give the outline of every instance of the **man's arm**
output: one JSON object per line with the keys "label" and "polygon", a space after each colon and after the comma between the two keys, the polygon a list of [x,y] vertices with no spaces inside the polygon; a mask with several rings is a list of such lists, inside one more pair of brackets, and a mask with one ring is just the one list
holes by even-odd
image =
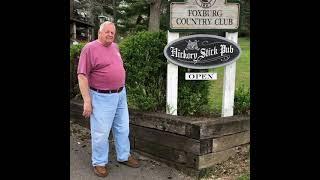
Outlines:
{"label": "man's arm", "polygon": [[88,80],[86,76],[82,74],[78,74],[78,79],[80,91],[84,101],[83,110],[83,116],[87,118],[90,117],[90,116],[92,112],[91,98],[89,92],[89,85]]}

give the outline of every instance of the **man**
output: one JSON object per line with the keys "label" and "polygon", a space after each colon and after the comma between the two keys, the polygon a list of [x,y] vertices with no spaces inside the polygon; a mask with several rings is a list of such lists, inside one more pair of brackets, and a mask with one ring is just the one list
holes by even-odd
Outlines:
{"label": "man", "polygon": [[111,127],[115,141],[115,144],[117,157],[117,161],[121,163],[135,168],[139,167],[139,162],[130,155],[129,128],[129,116],[127,102],[125,83],[125,71],[120,53],[117,44],[113,42],[115,37],[116,29],[113,23],[107,21],[100,25],[98,33],[98,39],[85,45],[81,52],[77,71],[80,91],[84,101],[83,110],[83,116],[87,118],[90,117],[90,121],[92,145],[92,163],[95,174],[101,177],[107,176],[108,172],[106,166],[108,162],[109,145],[108,138]]}

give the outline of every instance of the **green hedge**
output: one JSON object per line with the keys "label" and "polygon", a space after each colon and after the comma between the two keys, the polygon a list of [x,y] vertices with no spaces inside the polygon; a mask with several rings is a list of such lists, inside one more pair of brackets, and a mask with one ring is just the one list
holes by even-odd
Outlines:
{"label": "green hedge", "polygon": [[126,78],[126,82],[128,101],[129,107],[146,111],[163,111],[165,107],[166,101],[165,97],[166,89],[166,60],[163,54],[163,49],[166,44],[166,37],[165,33],[153,33],[145,31],[137,33],[136,35],[129,36],[120,43],[119,46],[124,63],[127,74]]}
{"label": "green hedge", "polygon": [[73,98],[80,93],[78,84],[77,75],[77,67],[79,58],[81,51],[82,48],[84,47],[85,43],[80,43],[76,45],[70,45],[70,96],[71,100]]}
{"label": "green hedge", "polygon": [[[156,111],[165,112],[167,108],[172,111],[172,107],[166,107],[166,81],[167,61],[163,53],[164,48],[167,43],[166,32],[152,32],[144,31],[128,37],[119,44],[127,73],[126,83],[128,94],[128,101],[129,107],[146,111]],[[208,111],[208,100],[207,98],[209,83],[204,81],[188,81],[184,80],[186,68],[179,67],[178,109],[178,115],[197,115]]]}
{"label": "green hedge", "polygon": [[242,84],[235,90],[234,107],[234,113],[235,115],[244,114],[249,114],[250,112],[250,88],[244,88],[246,87]]}
{"label": "green hedge", "polygon": [[[179,66],[178,89],[178,114],[185,115],[207,115],[211,114],[209,107],[208,95],[209,91],[209,81],[199,81],[185,80],[185,74],[188,70],[188,69],[180,67]],[[200,72],[200,70],[191,69],[190,72]]]}

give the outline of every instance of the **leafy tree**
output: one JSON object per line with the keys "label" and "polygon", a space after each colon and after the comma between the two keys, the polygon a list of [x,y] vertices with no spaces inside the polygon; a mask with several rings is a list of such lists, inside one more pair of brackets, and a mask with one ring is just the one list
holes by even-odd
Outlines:
{"label": "leafy tree", "polygon": [[239,36],[250,36],[250,0],[241,0],[240,3],[240,23]]}

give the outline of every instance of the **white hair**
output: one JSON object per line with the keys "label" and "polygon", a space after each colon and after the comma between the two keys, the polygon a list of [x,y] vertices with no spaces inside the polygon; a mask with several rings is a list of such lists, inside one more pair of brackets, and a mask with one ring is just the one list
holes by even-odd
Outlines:
{"label": "white hair", "polygon": [[114,23],[109,21],[106,21],[100,25],[99,31],[100,33],[103,29],[105,25],[113,24],[114,26]]}

